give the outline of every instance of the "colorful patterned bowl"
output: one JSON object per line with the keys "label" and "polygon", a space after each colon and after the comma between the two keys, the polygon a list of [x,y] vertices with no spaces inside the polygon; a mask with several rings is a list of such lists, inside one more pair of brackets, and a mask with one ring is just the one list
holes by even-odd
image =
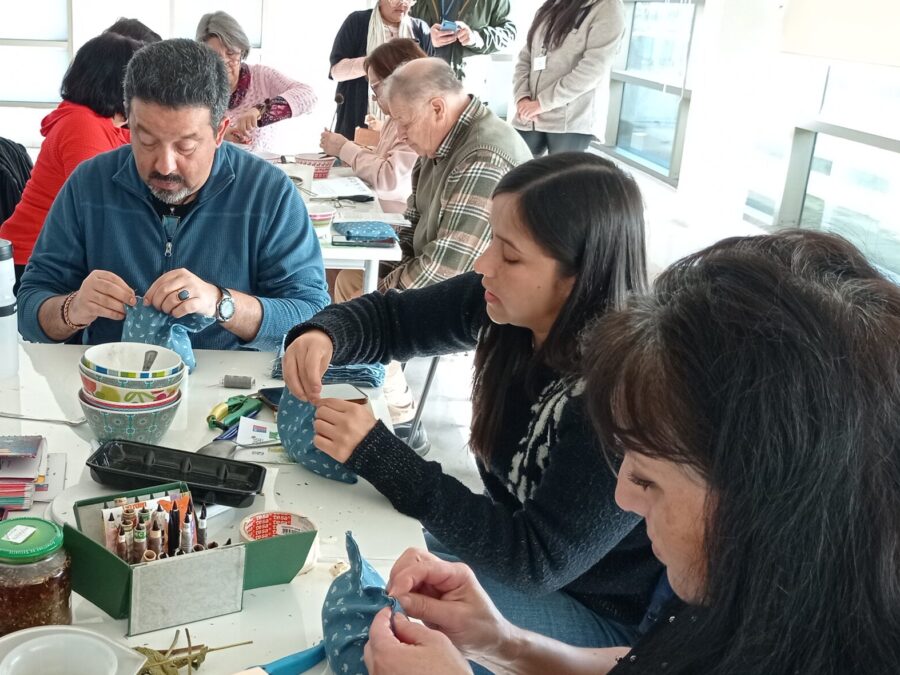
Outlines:
{"label": "colorful patterned bowl", "polygon": [[315,228],[330,228],[335,217],[336,211],[333,207],[323,204],[309,204],[307,209],[310,220]]}
{"label": "colorful patterned bowl", "polygon": [[[80,365],[79,372],[83,388],[86,394],[110,403],[133,405],[145,404],[172,398],[179,391],[184,378],[185,370],[169,378],[149,380],[130,380],[126,378],[107,378],[87,369]],[[145,382],[154,382],[171,381],[167,386],[146,387]],[[115,382],[125,382],[125,385],[109,384],[107,380]]]}
{"label": "colorful patterned bowl", "polygon": [[[150,410],[162,407],[174,402],[176,399],[180,398],[181,393],[178,389],[170,395],[148,401],[116,402],[107,401],[92,395],[88,392],[82,389],[82,397],[85,401],[98,408],[111,410],[130,411],[141,411]],[[149,393],[142,391],[134,393]]]}
{"label": "colorful patterned bowl", "polygon": [[99,383],[132,390],[143,389],[162,389],[181,383],[188,370],[184,368],[173,375],[160,378],[146,378],[140,379],[120,377],[101,374],[86,367],[83,363],[79,363],[79,369],[80,373]]}
{"label": "colorful patterned bowl", "polygon": [[300,154],[295,156],[295,163],[314,167],[313,179],[323,179],[328,178],[331,169],[337,158],[330,156],[323,157],[313,154]]}
{"label": "colorful patterned bowl", "polygon": [[[89,348],[81,358],[81,363],[87,368],[100,374],[132,379],[164,378],[180,372],[184,367],[181,357],[175,352],[163,347],[142,343],[119,342],[96,345]],[[149,370],[141,370],[147,350],[155,350],[157,355]]]}
{"label": "colorful patterned bowl", "polygon": [[172,404],[146,411],[119,411],[99,408],[86,401],[83,392],[79,391],[79,401],[86,419],[97,440],[101,441],[112,440],[126,440],[157,445],[175,418],[180,401],[180,396]]}

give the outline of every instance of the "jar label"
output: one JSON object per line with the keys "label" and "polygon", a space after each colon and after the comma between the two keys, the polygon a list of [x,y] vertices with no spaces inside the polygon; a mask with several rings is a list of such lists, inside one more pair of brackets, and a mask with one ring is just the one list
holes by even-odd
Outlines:
{"label": "jar label", "polygon": [[20,544],[24,542],[33,534],[37,531],[34,527],[19,525],[10,529],[2,538],[2,540],[11,542],[15,544]]}

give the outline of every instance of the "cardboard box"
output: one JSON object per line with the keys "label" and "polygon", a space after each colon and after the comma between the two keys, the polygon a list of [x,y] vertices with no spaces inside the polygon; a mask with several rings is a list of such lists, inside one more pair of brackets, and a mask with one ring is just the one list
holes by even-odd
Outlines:
{"label": "cardboard box", "polygon": [[71,557],[72,586],[75,591],[117,619],[129,619],[128,635],[133,635],[240,611],[244,590],[290,582],[302,567],[317,535],[316,531],[288,534],[252,542],[236,542],[231,545],[152,562],[130,565],[105,548],[100,510],[117,497],[142,497],[166,494],[173,490],[190,492],[184,483],[169,484],[75,502],[76,528],[64,525],[64,545]]}

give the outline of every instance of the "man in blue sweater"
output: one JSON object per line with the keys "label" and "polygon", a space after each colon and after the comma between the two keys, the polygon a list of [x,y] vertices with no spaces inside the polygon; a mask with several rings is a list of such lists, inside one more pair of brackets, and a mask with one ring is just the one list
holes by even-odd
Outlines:
{"label": "man in blue sweater", "polygon": [[127,68],[124,91],[132,144],[98,156],[81,164],[64,184],[47,217],[19,290],[19,330],[25,339],[39,342],[64,341],[83,328],[85,344],[120,340],[126,307],[141,301],[177,318],[193,313],[216,318],[215,324],[191,336],[194,348],[275,350],[285,332],[329,304],[320,249],[303,203],[287,176],[272,165],[222,141],[229,122],[225,116],[230,94],[223,62],[210,48],[192,41],[178,39],[152,44],[137,52]]}

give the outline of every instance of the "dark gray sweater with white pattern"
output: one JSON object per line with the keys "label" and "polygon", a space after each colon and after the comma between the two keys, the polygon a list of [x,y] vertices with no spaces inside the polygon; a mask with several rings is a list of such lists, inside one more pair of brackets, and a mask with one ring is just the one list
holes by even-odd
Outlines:
{"label": "dark gray sweater with white pattern", "polygon": [[[619,509],[614,501],[615,480],[588,421],[582,398],[583,381],[544,369],[536,399],[529,398],[521,382],[510,382],[502,438],[491,454],[490,465],[477,464],[486,488],[484,494],[475,494],[454,477],[444,474],[440,464],[420,457],[379,423],[360,443],[346,465],[375,486],[402,513],[418,519],[447,549],[477,571],[519,590],[539,595],[563,589],[597,613],[633,625],[642,618],[661,567],[652,554],[642,519]],[[488,321],[480,276],[472,272],[423,289],[370,294],[353,301],[328,307],[289,333],[287,343],[311,328],[323,329],[334,342],[333,364],[386,362],[470,350],[476,346],[480,330]]]}

